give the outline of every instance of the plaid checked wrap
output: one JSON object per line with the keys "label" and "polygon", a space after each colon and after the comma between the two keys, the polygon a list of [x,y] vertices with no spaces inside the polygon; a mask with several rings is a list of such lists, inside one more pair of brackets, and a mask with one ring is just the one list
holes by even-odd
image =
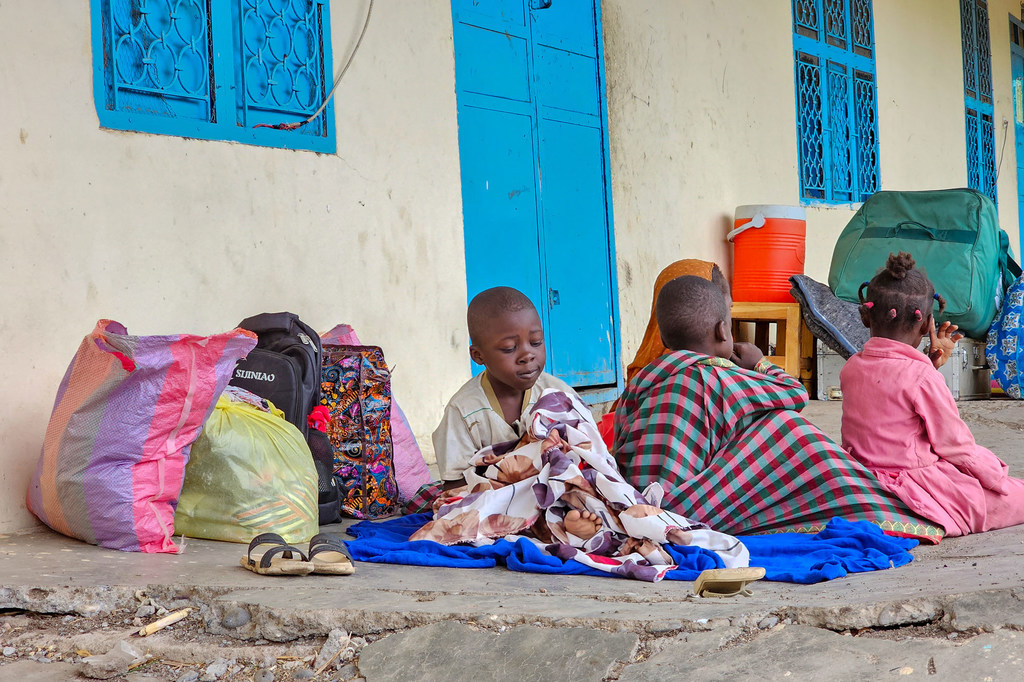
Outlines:
{"label": "plaid checked wrap", "polygon": [[944,530],[912,514],[900,500],[885,490],[871,473],[797,412],[807,405],[807,392],[798,381],[764,359],[754,371],[742,369],[729,361],[683,350],[666,354],[642,370],[631,380],[619,401],[615,416],[615,457],[626,480],[641,489],[657,480],[666,490],[663,507],[704,522],[724,533],[819,532],[833,516],[876,523],[885,533],[938,543]]}

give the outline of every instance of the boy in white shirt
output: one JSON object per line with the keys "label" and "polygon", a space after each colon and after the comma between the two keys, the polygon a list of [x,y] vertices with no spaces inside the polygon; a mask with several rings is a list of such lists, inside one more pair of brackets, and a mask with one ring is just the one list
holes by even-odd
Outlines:
{"label": "boy in white shirt", "polygon": [[444,490],[464,484],[463,472],[469,468],[469,459],[485,446],[518,441],[528,427],[528,413],[545,388],[554,388],[576,397],[574,390],[558,378],[544,372],[546,357],[543,326],[535,307],[524,294],[511,287],[497,287],[480,292],[469,304],[467,319],[471,343],[470,355],[474,362],[484,366],[485,370],[462,386],[447,404],[441,423],[433,433],[432,439]]}

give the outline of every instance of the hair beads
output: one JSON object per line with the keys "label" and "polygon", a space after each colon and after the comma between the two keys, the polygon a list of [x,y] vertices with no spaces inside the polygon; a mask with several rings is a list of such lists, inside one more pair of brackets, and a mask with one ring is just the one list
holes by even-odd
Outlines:
{"label": "hair beads", "polygon": [[897,315],[897,312],[895,308],[891,308],[888,313],[889,320],[890,319],[895,319]]}

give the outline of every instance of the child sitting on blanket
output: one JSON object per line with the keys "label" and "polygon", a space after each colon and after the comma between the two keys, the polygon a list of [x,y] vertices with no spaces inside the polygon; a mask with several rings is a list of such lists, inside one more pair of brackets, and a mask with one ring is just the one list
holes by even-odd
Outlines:
{"label": "child sitting on blanket", "polygon": [[483,448],[492,444],[518,440],[527,431],[529,411],[545,389],[552,388],[578,398],[572,388],[556,377],[544,372],[546,353],[543,326],[535,307],[524,294],[511,287],[494,287],[474,296],[468,307],[467,320],[471,344],[469,349],[472,360],[485,367],[484,371],[464,384],[448,402],[441,422],[431,437],[444,489],[464,484],[463,473],[470,467],[469,459]]}
{"label": "child sitting on blanket", "polygon": [[658,295],[655,308],[662,341],[671,352],[654,360],[630,380],[616,408],[614,454],[626,481],[640,489],[658,483],[665,488],[664,508],[701,520],[724,533],[743,534],[785,531],[818,532],[834,517],[873,522],[889,533],[938,541],[943,531],[910,513],[899,500],[881,486],[872,474],[797,412],[807,404],[807,393],[799,381],[765,359],[754,344],[733,342],[729,307],[721,289],[707,279],[684,275],[667,283]]}
{"label": "child sitting on blanket", "polygon": [[[860,316],[871,335],[864,348],[845,363],[840,376],[843,394],[842,439],[849,452],[877,476],[883,486],[904,501],[914,512],[942,524],[948,536],[956,536],[1024,523],[1024,480],[1008,477],[1008,466],[989,450],[977,444],[962,418],[941,374],[937,370],[947,359],[959,335],[953,336],[956,326],[945,322],[937,332],[932,312],[933,300],[938,300],[940,314],[946,303],[907,252],[890,254],[884,270],[860,287]],[[931,335],[931,352],[928,357],[917,349],[924,335]]]}
{"label": "child sitting on blanket", "polygon": [[446,545],[469,543],[480,546],[500,539],[529,540],[547,554],[614,574],[649,581],[658,580],[676,564],[665,545],[687,545],[716,553],[722,563],[707,566],[746,567],[750,554],[737,538],[710,530],[706,525],[658,508],[663,492],[657,484],[641,494],[622,479],[601,439],[589,410],[573,395],[548,388],[537,401],[528,416],[526,432],[520,440],[490,445],[469,459],[470,468],[464,474],[468,485],[444,492],[435,503],[434,518],[411,536],[410,540],[430,540]]}
{"label": "child sitting on blanket", "polygon": [[485,372],[466,383],[450,401],[433,439],[445,490],[433,502],[434,519],[411,537],[415,540],[433,540],[444,544],[479,543],[510,536],[528,537],[563,559],[572,558],[599,569],[647,580],[658,580],[672,565],[672,556],[662,549],[661,544],[691,544],[717,552],[727,567],[747,566],[748,554],[739,540],[708,529],[706,525],[660,509],[661,489],[656,486],[642,495],[623,481],[598,434],[592,415],[577,394],[561,380],[544,373],[545,355],[543,328],[535,307],[520,291],[500,286],[477,295],[470,304],[467,316],[471,340],[471,358],[485,367]]}

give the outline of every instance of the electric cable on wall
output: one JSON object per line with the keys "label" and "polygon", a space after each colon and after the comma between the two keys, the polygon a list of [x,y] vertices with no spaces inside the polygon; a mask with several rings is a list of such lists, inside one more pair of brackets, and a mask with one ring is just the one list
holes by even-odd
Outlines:
{"label": "electric cable on wall", "polygon": [[343,77],[350,66],[360,46],[367,29],[373,9],[374,0],[370,0],[362,28],[356,43],[335,81],[331,89],[318,109],[305,120],[298,122],[291,122],[275,124],[256,124],[253,128],[266,127],[281,130],[294,130],[309,123],[317,118],[324,110],[333,97]]}

